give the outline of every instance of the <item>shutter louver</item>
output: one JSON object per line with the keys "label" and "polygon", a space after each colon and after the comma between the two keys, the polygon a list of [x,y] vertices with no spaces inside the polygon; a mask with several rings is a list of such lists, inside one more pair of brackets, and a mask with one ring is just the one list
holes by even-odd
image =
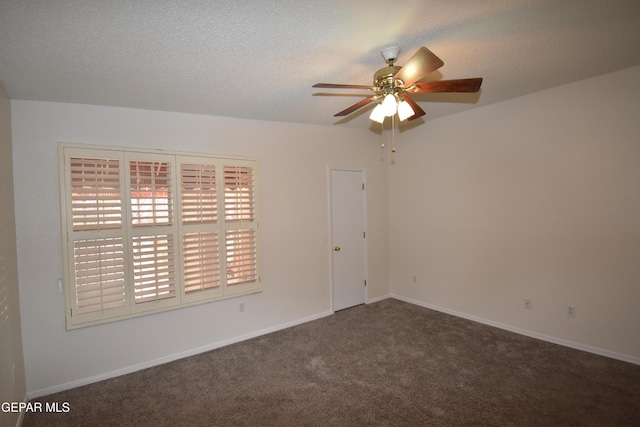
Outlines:
{"label": "shutter louver", "polygon": [[220,276],[218,238],[216,233],[208,232],[200,232],[198,233],[188,233],[183,236],[183,269],[185,292],[190,293],[220,287]]}
{"label": "shutter louver", "polygon": [[254,168],[245,166],[230,166],[224,165],[224,188],[225,222],[249,222],[254,221],[255,214],[254,191]]}
{"label": "shutter louver", "polygon": [[226,258],[227,280],[227,285],[233,285],[252,282],[256,281],[257,276],[256,239],[255,230],[251,229],[240,229],[238,230],[231,230],[226,232]]}
{"label": "shutter louver", "polygon": [[97,239],[79,240],[74,242],[75,290],[76,309],[78,314],[97,312],[125,306],[125,275],[123,242],[121,238],[106,238],[104,239]]}
{"label": "shutter louver", "polygon": [[186,164],[181,164],[181,202],[182,224],[198,224],[215,223],[217,220],[216,172],[215,165]]}
{"label": "shutter louver", "polygon": [[172,236],[164,235],[157,236],[145,236],[133,237],[132,241],[133,263],[133,281],[135,301],[136,304],[176,297],[176,287],[174,261],[174,248]]}
{"label": "shutter louver", "polygon": [[122,224],[122,214],[120,184],[120,174],[119,161],[115,159],[83,158],[71,158],[70,164],[72,231],[109,229],[120,228]]}

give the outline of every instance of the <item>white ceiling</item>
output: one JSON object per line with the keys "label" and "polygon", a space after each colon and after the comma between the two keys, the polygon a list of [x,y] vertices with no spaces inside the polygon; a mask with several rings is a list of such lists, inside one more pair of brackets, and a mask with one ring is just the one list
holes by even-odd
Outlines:
{"label": "white ceiling", "polygon": [[371,84],[374,72],[385,65],[379,52],[386,46],[400,46],[403,50],[396,65],[404,64],[420,46],[426,46],[446,63],[426,80],[484,77],[480,94],[425,94],[414,97],[428,114],[415,122],[425,123],[430,119],[640,64],[640,1],[636,0],[314,0],[54,0],[0,0],[0,81],[11,99],[54,101],[140,108],[263,120],[370,128],[368,114],[372,105],[341,120],[332,116],[369,94],[365,91],[351,90],[313,89],[313,83]]}

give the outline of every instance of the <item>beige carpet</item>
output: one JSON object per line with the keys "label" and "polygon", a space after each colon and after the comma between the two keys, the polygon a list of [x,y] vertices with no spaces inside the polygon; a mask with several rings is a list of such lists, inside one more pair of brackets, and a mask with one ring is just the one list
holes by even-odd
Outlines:
{"label": "beige carpet", "polygon": [[390,299],[365,306],[358,306],[315,321],[171,363],[38,399],[42,402],[69,402],[70,412],[59,414],[27,413],[23,426],[436,426],[640,426],[640,366],[611,359],[544,342],[395,300]]}

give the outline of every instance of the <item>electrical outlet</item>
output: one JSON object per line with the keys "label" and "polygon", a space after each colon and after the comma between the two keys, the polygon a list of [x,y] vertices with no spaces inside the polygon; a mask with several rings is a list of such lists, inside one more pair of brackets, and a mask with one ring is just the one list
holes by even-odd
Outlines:
{"label": "electrical outlet", "polygon": [[524,308],[527,309],[532,309],[532,303],[531,299],[524,299]]}
{"label": "electrical outlet", "polygon": [[417,282],[417,277],[415,274],[413,277],[413,283],[416,284]]}
{"label": "electrical outlet", "polygon": [[575,317],[575,306],[568,306],[567,309],[567,316],[570,317]]}
{"label": "electrical outlet", "polygon": [[242,313],[245,311],[245,306],[244,302],[241,302],[239,305],[239,312]]}

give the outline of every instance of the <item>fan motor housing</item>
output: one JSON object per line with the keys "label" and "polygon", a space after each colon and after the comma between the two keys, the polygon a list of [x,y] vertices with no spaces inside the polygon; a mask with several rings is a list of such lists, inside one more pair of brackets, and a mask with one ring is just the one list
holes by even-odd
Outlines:
{"label": "fan motor housing", "polygon": [[394,80],[393,76],[403,67],[399,66],[388,66],[378,70],[374,75],[374,85],[380,88],[384,88],[390,86],[394,86]]}

